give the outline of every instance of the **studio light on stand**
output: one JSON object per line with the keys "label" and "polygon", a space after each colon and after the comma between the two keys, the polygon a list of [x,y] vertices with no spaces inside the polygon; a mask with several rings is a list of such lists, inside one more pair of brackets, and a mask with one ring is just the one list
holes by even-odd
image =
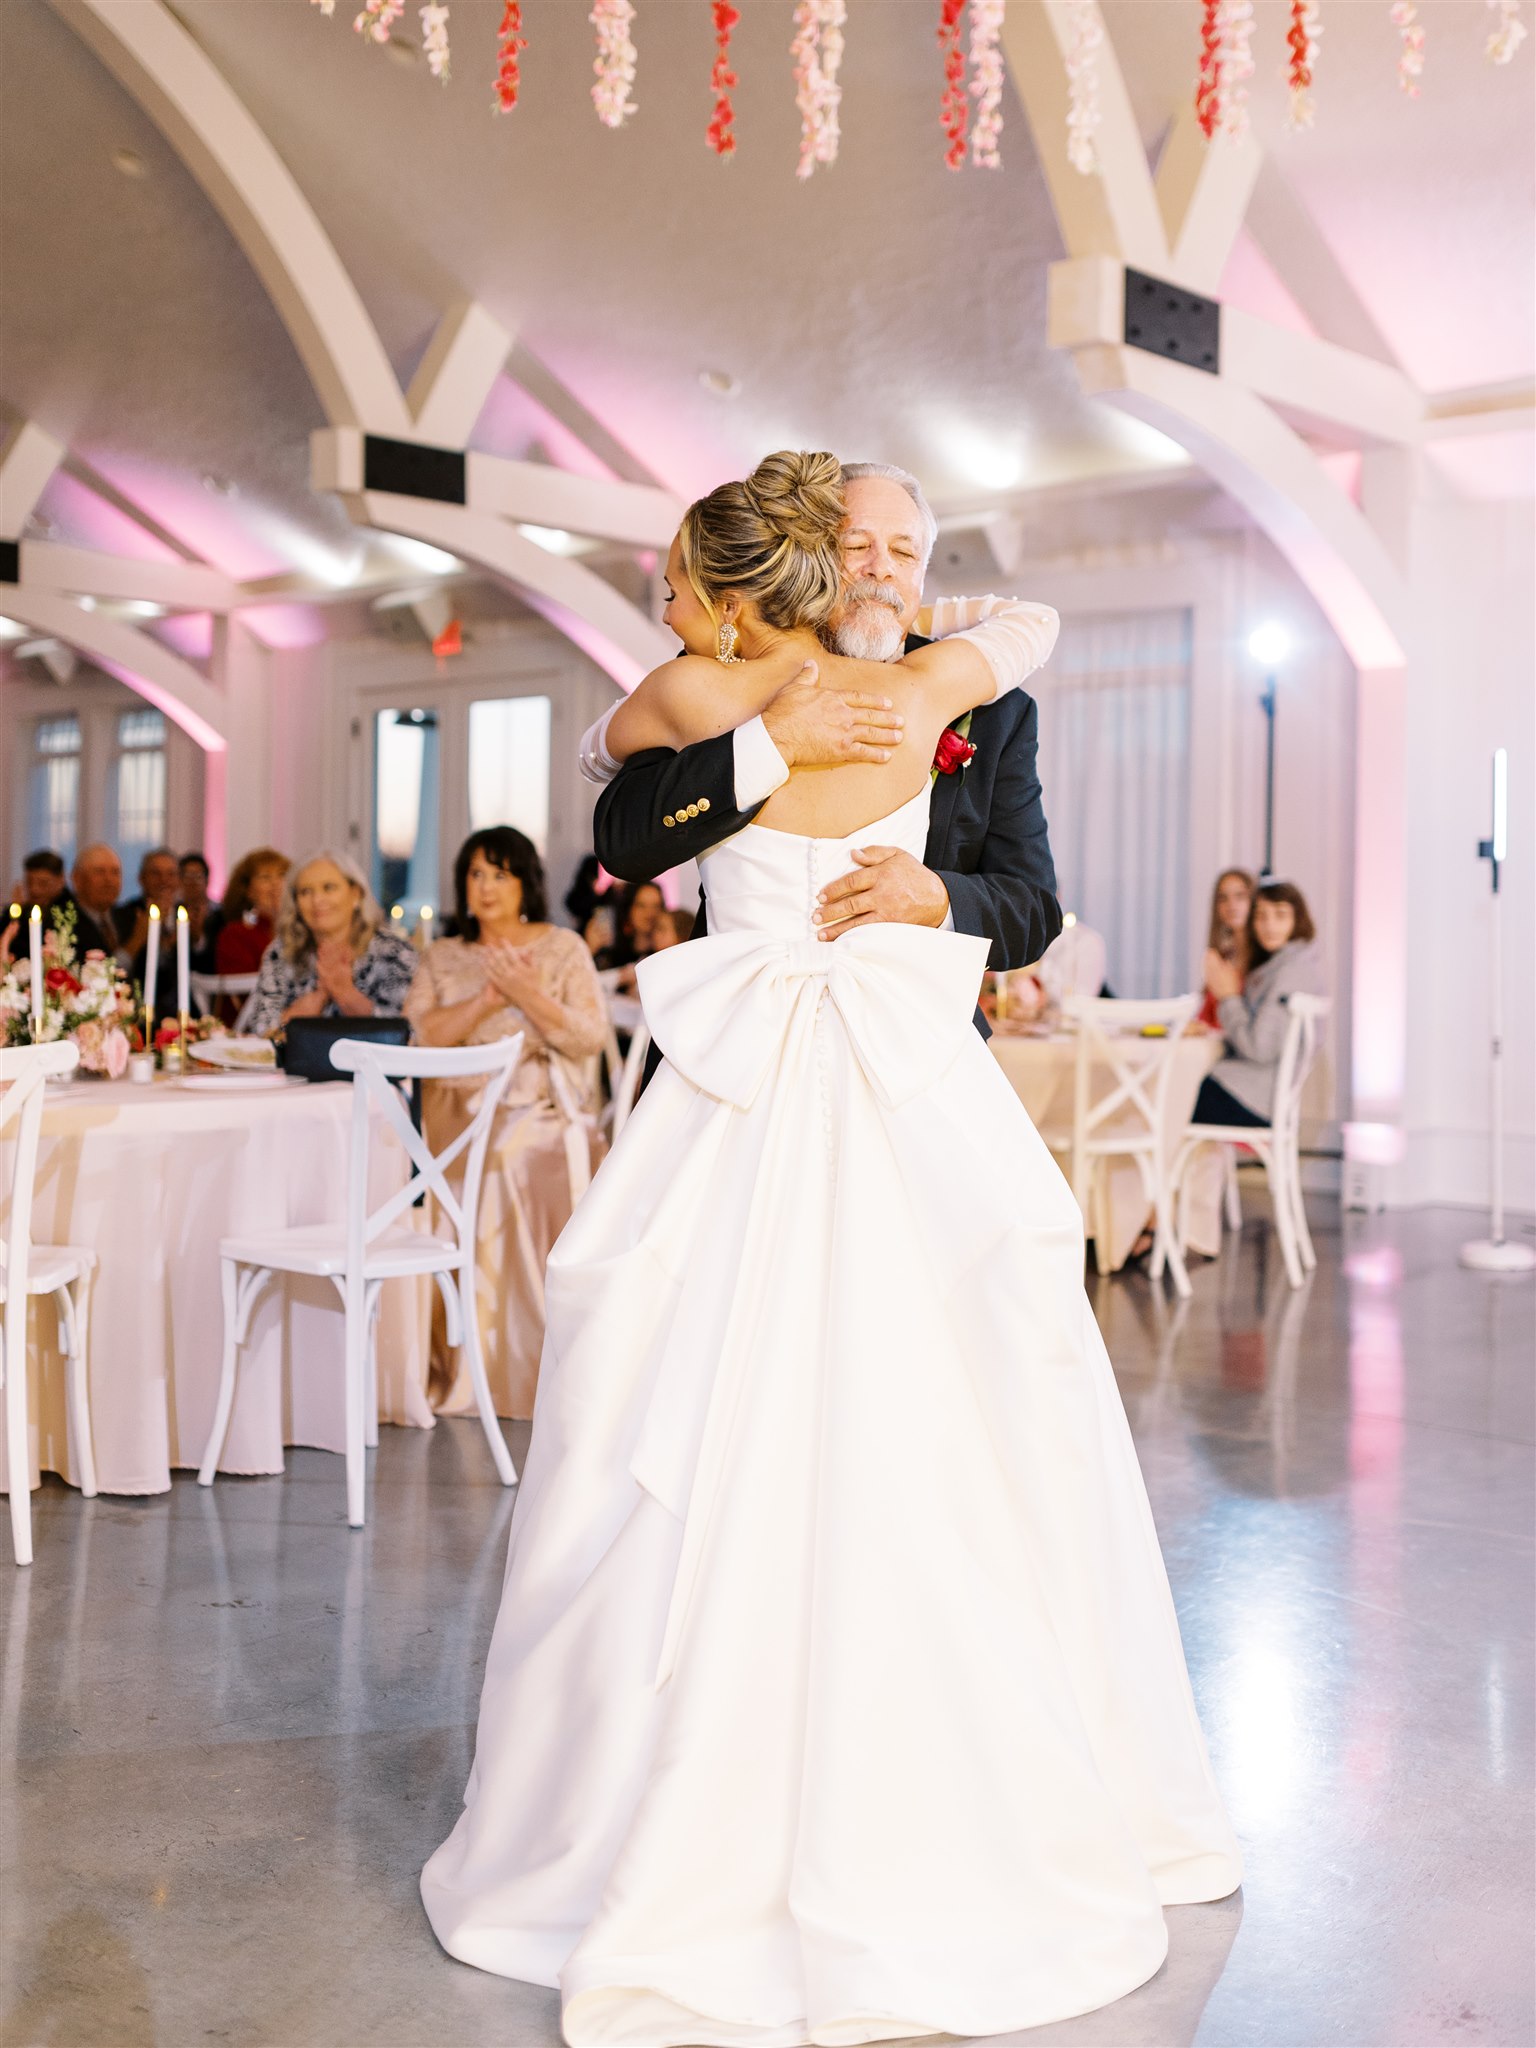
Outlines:
{"label": "studio light on stand", "polygon": [[1265,689],[1259,701],[1266,718],[1265,820],[1262,875],[1266,878],[1274,874],[1273,845],[1276,715],[1278,673],[1289,651],[1289,637],[1283,627],[1271,620],[1255,629],[1248,642],[1250,656],[1264,673]]}
{"label": "studio light on stand", "polygon": [[1462,1265],[1489,1273],[1522,1274],[1536,1268],[1536,1249],[1506,1240],[1504,1232],[1503,1144],[1503,962],[1500,869],[1507,856],[1507,751],[1500,747],[1493,755],[1492,835],[1478,844],[1478,858],[1489,861],[1492,887],[1491,920],[1491,1226],[1489,1238],[1465,1243],[1459,1252]]}

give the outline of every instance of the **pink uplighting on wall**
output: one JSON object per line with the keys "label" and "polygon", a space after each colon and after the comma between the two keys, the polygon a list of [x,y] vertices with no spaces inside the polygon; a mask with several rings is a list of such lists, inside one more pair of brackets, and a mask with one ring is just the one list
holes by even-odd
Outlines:
{"label": "pink uplighting on wall", "polygon": [[1222,276],[1219,297],[1224,302],[1254,317],[1261,318],[1299,334],[1315,335],[1314,327],[1246,229],[1239,233]]}
{"label": "pink uplighting on wall", "polygon": [[613,472],[563,424],[505,376],[497,378],[474,429],[472,444],[477,450],[511,459],[529,458],[536,445],[560,468],[598,480],[611,480]]}
{"label": "pink uplighting on wall", "polygon": [[206,611],[169,616],[150,625],[148,630],[175,652],[192,661],[205,661],[211,658],[213,643],[213,616]]}
{"label": "pink uplighting on wall", "polygon": [[142,526],[61,469],[52,476],[36,507],[39,515],[58,529],[57,538],[63,542],[139,561],[176,562],[179,558],[174,551],[148,533]]}
{"label": "pink uplighting on wall", "polygon": [[113,453],[90,455],[93,467],[203,560],[239,581],[286,573],[292,564],[253,535],[238,498],[220,496],[183,472],[172,472]]}

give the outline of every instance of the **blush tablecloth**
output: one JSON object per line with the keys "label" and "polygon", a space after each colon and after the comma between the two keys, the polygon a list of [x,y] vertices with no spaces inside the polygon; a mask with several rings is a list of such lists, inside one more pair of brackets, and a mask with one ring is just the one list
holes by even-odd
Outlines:
{"label": "blush tablecloth", "polygon": [[[161,1079],[149,1087],[84,1079],[49,1095],[43,1119],[34,1220],[35,1241],[89,1247],[99,1259],[91,1294],[89,1377],[98,1486],[104,1493],[151,1494],[169,1490],[173,1468],[198,1466],[211,1425],[223,1345],[218,1241],[229,1234],[344,1218],[352,1088],[347,1084],[299,1085],[273,1092],[203,1093]],[[220,1471],[242,1474],[280,1473],[286,1444],[345,1450],[340,1299],[331,1282],[274,1276],[254,1312]],[[414,1281],[387,1286],[378,1323],[380,1420],[431,1427]],[[28,1368],[33,1484],[44,1469],[78,1483],[67,1441],[64,1380],[51,1302],[33,1306]],[[375,1200],[404,1180],[405,1160],[394,1140],[381,1137],[375,1147]]]}
{"label": "blush tablecloth", "polygon": [[[1032,1036],[1000,1031],[988,1041],[992,1051],[1037,1128],[1071,1127],[1077,1042],[1074,1033]],[[1111,1159],[1108,1168],[1112,1232],[1108,1261],[1109,1270],[1119,1270],[1147,1222],[1148,1206],[1140,1174],[1132,1159]],[[1187,1248],[1213,1257],[1220,1250],[1221,1161],[1214,1148],[1205,1147],[1191,1164],[1187,1217]],[[1169,1101],[1170,1129],[1175,1145],[1190,1120],[1200,1083],[1224,1054],[1224,1042],[1217,1034],[1181,1037],[1175,1049]],[[1108,1091],[1114,1080],[1106,1067],[1094,1079]],[[1057,1153],[1058,1162],[1070,1179],[1071,1157]]]}

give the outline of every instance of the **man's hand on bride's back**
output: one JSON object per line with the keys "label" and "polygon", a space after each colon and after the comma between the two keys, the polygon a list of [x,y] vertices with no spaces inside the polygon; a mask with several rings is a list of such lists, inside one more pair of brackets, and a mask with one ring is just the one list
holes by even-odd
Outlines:
{"label": "man's hand on bride's back", "polygon": [[889,698],[843,690],[821,684],[817,664],[812,660],[777,694],[762,712],[764,726],[788,767],[887,762],[903,736],[904,720]]}

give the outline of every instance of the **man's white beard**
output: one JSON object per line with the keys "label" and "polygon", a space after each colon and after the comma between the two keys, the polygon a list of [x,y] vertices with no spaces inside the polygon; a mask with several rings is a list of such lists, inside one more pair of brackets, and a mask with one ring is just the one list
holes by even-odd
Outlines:
{"label": "man's white beard", "polygon": [[884,662],[895,661],[904,651],[906,636],[899,618],[876,603],[866,603],[855,607],[849,615],[838,622],[832,636],[836,652],[848,658]]}

